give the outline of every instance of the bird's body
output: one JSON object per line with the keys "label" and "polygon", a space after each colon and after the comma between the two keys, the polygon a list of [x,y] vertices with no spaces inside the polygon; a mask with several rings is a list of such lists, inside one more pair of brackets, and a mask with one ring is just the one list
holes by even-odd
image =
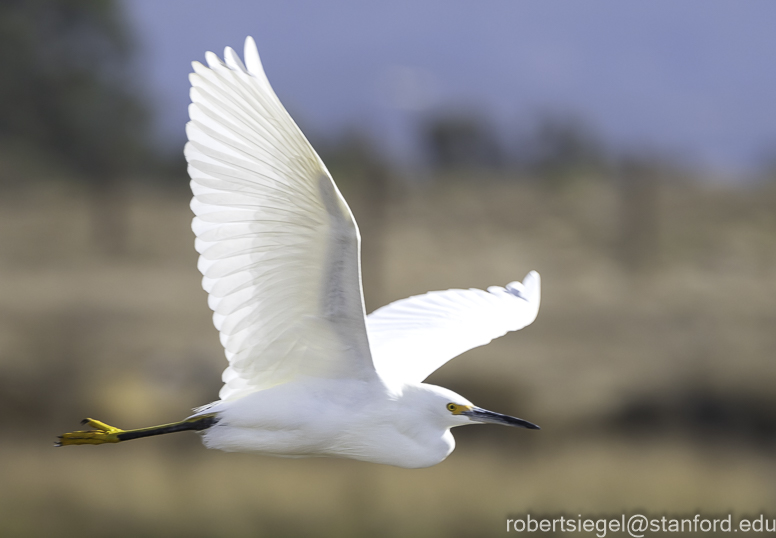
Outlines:
{"label": "bird's body", "polygon": [[360,237],[355,220],[325,166],[281,104],[266,78],[253,39],[246,39],[245,64],[227,47],[224,62],[208,52],[208,67],[194,62],[186,154],[194,197],[192,202],[199,266],[229,364],[219,399],[178,424],[124,431],[87,418],[94,430],[64,434],[60,444],[101,444],[184,430],[202,431],[205,446],[230,451],[251,451],[285,457],[333,456],[406,467],[426,467],[443,461],[455,447],[451,426],[489,422],[537,429],[529,422],[480,409],[452,391],[422,382],[428,375],[455,356],[533,322],[540,306],[540,282],[537,272],[501,288],[438,291],[397,301],[365,316],[360,270]]}
{"label": "bird's body", "polygon": [[[306,378],[254,393],[233,402],[220,402],[204,413],[217,412],[221,420],[205,432],[203,441],[207,447],[231,451],[248,450],[271,455],[290,457],[323,456],[340,457],[407,467],[426,467],[443,461],[456,446],[449,430],[451,423],[440,420],[434,421],[434,405],[443,408],[450,400],[462,401],[461,397],[443,388],[424,384],[412,384],[391,388],[377,379],[371,382],[342,379]],[[419,420],[419,415],[427,415],[430,420]]]}

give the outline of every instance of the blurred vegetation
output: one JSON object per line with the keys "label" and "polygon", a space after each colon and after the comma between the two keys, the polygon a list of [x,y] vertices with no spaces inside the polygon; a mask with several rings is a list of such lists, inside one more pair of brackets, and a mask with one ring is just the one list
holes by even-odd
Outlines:
{"label": "blurred vegetation", "polygon": [[0,140],[4,145],[13,144],[18,148],[46,154],[90,182],[105,182],[130,170],[137,170],[145,150],[146,123],[145,108],[138,98],[128,67],[131,56],[131,42],[115,2],[107,0],[8,0],[0,4],[0,57],[8,75],[0,79],[0,100],[9,104],[0,108]]}
{"label": "blurred vegetation", "polygon": [[[671,514],[691,511],[757,513],[776,503],[776,365],[776,181],[768,166],[757,183],[720,185],[655,158],[614,155],[582,121],[549,115],[516,141],[507,142],[487,120],[466,111],[429,115],[419,132],[430,168],[422,183],[393,168],[365,134],[355,129],[318,147],[361,225],[367,309],[433,289],[503,285],[536,268],[543,276],[543,306],[535,324],[453,361],[429,378],[487,407],[538,422],[541,432],[482,426],[455,430],[459,447],[447,461],[431,469],[412,471],[332,459],[289,460],[205,451],[194,435],[184,434],[105,447],[51,448],[54,438],[88,415],[128,428],[177,420],[216,396],[225,362],[196,267],[187,191],[144,179],[159,174],[160,157],[149,154],[142,93],[131,80],[131,40],[113,1],[9,2],[0,3],[0,54],[14,76],[0,79],[0,406],[0,460],[0,536],[363,536],[501,536],[507,517],[531,512],[600,514],[639,509]],[[95,243],[95,228],[103,231],[106,244],[121,244],[121,258]],[[95,206],[122,225],[100,225]]]}
{"label": "blurred vegetation", "polygon": [[[100,248],[107,253],[122,252],[125,240],[125,220],[121,195],[117,191],[128,176],[148,168],[152,160],[147,141],[148,129],[146,110],[131,70],[132,43],[117,2],[110,0],[6,0],[0,3],[0,56],[6,75],[0,79],[0,121],[0,146],[9,160],[43,160],[85,183],[92,193],[93,235]],[[5,172],[0,179],[7,187],[24,179]]]}
{"label": "blurred vegetation", "polygon": [[611,174],[612,163],[603,144],[590,126],[572,114],[546,113],[540,116],[532,123],[527,124],[515,141],[509,141],[483,115],[472,112],[459,112],[446,110],[430,114],[422,123],[421,134],[427,162],[437,171],[443,173],[459,170],[499,171],[512,170],[512,178],[539,180],[547,188],[556,188],[571,181],[587,177],[604,177]]}
{"label": "blurred vegetation", "polygon": [[590,126],[580,119],[572,116],[555,114],[548,114],[540,117],[530,133],[519,141],[518,160],[525,168],[544,179],[547,184],[555,185],[576,177],[594,175],[600,175],[608,170],[609,165],[603,144]]}
{"label": "blurred vegetation", "polygon": [[428,159],[435,168],[447,171],[464,168],[495,169],[501,168],[504,164],[504,155],[497,136],[492,126],[485,122],[481,116],[475,114],[450,113],[440,114],[425,122],[423,136]]}

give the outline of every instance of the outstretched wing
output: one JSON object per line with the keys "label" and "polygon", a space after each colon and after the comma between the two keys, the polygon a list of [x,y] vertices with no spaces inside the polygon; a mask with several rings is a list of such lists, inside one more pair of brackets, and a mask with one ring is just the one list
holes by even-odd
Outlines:
{"label": "outstretched wing", "polygon": [[225,49],[225,64],[214,53],[206,53],[208,67],[193,62],[190,116],[186,131],[189,139],[185,151],[194,196],[191,205],[196,216],[192,223],[203,281],[229,364],[223,375],[222,399],[232,399],[288,381],[300,375],[365,378],[375,375],[366,334],[359,262],[360,237],[353,216],[318,155],[281,104],[265,76],[254,41],[249,37],[245,43],[246,68],[231,48]]}
{"label": "outstretched wing", "polygon": [[522,282],[513,282],[505,288],[494,286],[485,291],[474,289],[437,291],[397,301],[376,310],[367,317],[367,327],[375,369],[383,379],[401,382],[420,382],[451,359],[470,349],[484,345],[508,332],[521,329],[536,320],[540,302],[540,278],[537,272],[531,271]]}

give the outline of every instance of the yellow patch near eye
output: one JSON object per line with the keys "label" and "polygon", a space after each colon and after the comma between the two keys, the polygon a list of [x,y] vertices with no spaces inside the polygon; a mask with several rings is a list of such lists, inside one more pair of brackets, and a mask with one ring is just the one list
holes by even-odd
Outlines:
{"label": "yellow patch near eye", "polygon": [[472,406],[464,405],[458,405],[453,403],[449,403],[446,407],[453,415],[459,415],[463,413],[472,409]]}

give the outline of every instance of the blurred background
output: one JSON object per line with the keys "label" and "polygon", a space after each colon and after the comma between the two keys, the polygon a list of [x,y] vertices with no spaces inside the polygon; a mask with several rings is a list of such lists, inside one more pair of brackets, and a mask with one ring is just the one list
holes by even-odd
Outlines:
{"label": "blurred background", "polygon": [[[4,0],[0,5],[0,330],[0,536],[63,536],[485,536],[503,534],[507,517],[537,514],[597,515],[648,510],[656,514],[758,514],[776,504],[776,135],[775,4],[764,1],[541,2],[505,1],[282,2],[175,0]],[[206,451],[191,433],[104,447],[52,448],[53,440],[88,415],[127,429],[174,421],[217,397],[224,360],[196,267],[185,164],[182,157],[190,62],[229,45],[240,51],[246,34],[255,36],[272,85],[329,166],[361,225],[367,309],[428,290],[503,285],[536,268],[543,277],[543,304],[536,323],[453,361],[429,378],[486,407],[539,423],[541,432],[482,426],[454,430],[459,447],[445,462],[428,470],[408,470],[332,459],[290,460]]]}

